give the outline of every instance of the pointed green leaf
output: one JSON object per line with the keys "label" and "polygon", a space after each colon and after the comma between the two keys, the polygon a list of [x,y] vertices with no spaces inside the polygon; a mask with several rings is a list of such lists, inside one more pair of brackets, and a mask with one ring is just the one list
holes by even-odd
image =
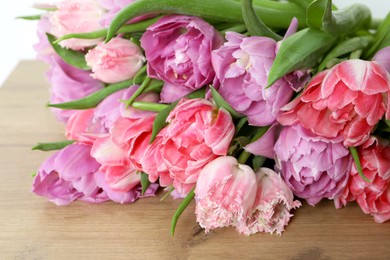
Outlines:
{"label": "pointed green leaf", "polygon": [[361,37],[355,37],[342,42],[335,46],[326,56],[321,63],[318,68],[318,72],[324,70],[328,63],[332,60],[338,57],[352,52],[357,50],[364,49],[369,45],[373,38],[370,36],[365,36]]}
{"label": "pointed green leaf", "polygon": [[212,96],[217,106],[221,107],[228,111],[234,118],[240,118],[245,117],[239,113],[232,108],[223,98],[218,92],[216,89],[211,86],[210,87],[210,88],[212,92]]}
{"label": "pointed green leaf", "polygon": [[384,121],[387,125],[388,126],[390,127],[390,120],[384,120]]}
{"label": "pointed green leaf", "polygon": [[141,175],[141,184],[142,190],[141,195],[145,195],[144,194],[149,187],[151,183],[148,178],[148,175],[146,173],[142,172],[140,173]]}
{"label": "pointed green leaf", "polygon": [[81,52],[76,51],[64,48],[57,44],[52,43],[57,40],[56,39],[53,35],[46,33],[48,40],[53,48],[60,57],[68,64],[80,69],[84,70],[88,70],[90,69],[87,64],[85,58],[85,54]]}
{"label": "pointed green leaf", "polygon": [[335,37],[328,33],[310,28],[306,28],[294,34],[283,40],[270,71],[268,77],[268,87],[272,86],[276,81],[285,75],[293,71],[313,68],[318,62],[325,52],[331,48],[335,41]]}
{"label": "pointed green leaf", "polygon": [[[135,23],[129,24],[127,24],[123,26],[119,29],[118,33],[128,33],[143,32],[151,25],[158,21],[157,20],[161,18],[161,16],[157,17]],[[64,40],[69,39],[75,38],[80,39],[96,39],[105,37],[108,31],[108,29],[101,29],[101,30],[90,32],[84,33],[80,33],[68,34],[58,38],[54,43],[58,43]]]}
{"label": "pointed green leaf", "polygon": [[315,0],[308,6],[307,11],[307,24],[311,27],[317,29],[323,29],[328,32],[336,34],[342,34],[351,32],[356,30],[362,26],[369,27],[371,18],[371,13],[368,7],[364,5],[358,4],[351,5],[347,8],[340,10],[332,11],[332,0]]}
{"label": "pointed green leaf", "polygon": [[389,12],[385,19],[382,22],[379,26],[374,36],[373,43],[370,47],[365,56],[366,59],[370,59],[374,56],[376,52],[383,48],[387,46],[390,46],[390,12]]}
{"label": "pointed green leaf", "polygon": [[157,114],[153,124],[152,133],[151,139],[150,139],[149,143],[152,143],[158,134],[164,127],[168,125],[168,124],[166,121],[167,118],[170,112],[174,109],[178,102],[174,102],[164,109]]}
{"label": "pointed green leaf", "polygon": [[[219,0],[208,1],[206,5],[204,0],[193,0],[189,3],[188,0],[139,0],[122,9],[114,18],[110,25],[107,36],[106,42],[116,35],[121,26],[131,19],[143,14],[152,13],[160,13],[165,14],[173,13],[187,15],[197,16],[210,21],[219,22],[242,23],[243,19],[239,2],[235,1]],[[278,28],[287,28],[294,16],[301,22],[300,26],[304,26],[305,16],[304,10],[296,5],[292,3],[267,0],[254,0],[255,10],[257,14],[267,26]]]}
{"label": "pointed green leaf", "polygon": [[253,168],[253,169],[255,172],[261,168],[265,162],[266,160],[266,158],[261,156],[254,156],[252,160]]}
{"label": "pointed green leaf", "polygon": [[319,1],[312,1],[312,3],[308,6],[307,11],[307,17],[306,21],[308,25],[312,28],[319,29],[319,30],[323,28],[323,23],[324,15],[326,11],[329,1],[325,0],[321,0]]}
{"label": "pointed green leaf", "polygon": [[41,19],[41,15],[32,15],[28,16],[19,16],[15,18],[17,19],[32,20],[39,20]]}
{"label": "pointed green leaf", "polygon": [[125,81],[110,85],[100,90],[93,93],[86,97],[76,100],[62,103],[54,104],[48,104],[49,107],[53,107],[63,109],[74,109],[79,110],[93,108],[97,106],[100,102],[108,96],[122,89],[123,89],[127,88],[131,86],[133,82],[133,80],[127,80]]}
{"label": "pointed green leaf", "polygon": [[189,204],[195,196],[194,189],[195,191],[195,187],[194,187],[183,200],[176,211],[172,219],[171,230],[171,236],[173,236],[175,231],[176,225],[179,218],[183,212],[188,206]]}
{"label": "pointed green leaf", "polygon": [[359,175],[364,181],[368,182],[372,182],[371,180],[366,177],[363,173],[361,164],[358,152],[356,148],[357,147],[349,147],[350,152],[352,156],[356,167],[358,171]]}
{"label": "pointed green leaf", "polygon": [[58,150],[62,149],[71,144],[75,142],[76,141],[71,140],[67,140],[67,141],[58,142],[46,143],[39,143],[31,149],[34,150],[47,151]]}
{"label": "pointed green leaf", "polygon": [[247,28],[250,35],[255,36],[263,36],[271,38],[277,41],[281,40],[283,38],[275,33],[265,25],[257,15],[254,9],[252,4],[252,0],[242,0],[242,4],[241,6],[244,22]]}

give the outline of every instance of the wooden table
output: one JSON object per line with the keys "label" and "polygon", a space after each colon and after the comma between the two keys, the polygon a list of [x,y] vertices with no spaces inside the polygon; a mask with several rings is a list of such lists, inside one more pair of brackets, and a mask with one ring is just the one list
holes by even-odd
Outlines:
{"label": "wooden table", "polygon": [[0,259],[295,259],[390,259],[390,223],[376,224],[371,216],[363,214],[357,204],[351,203],[344,209],[336,210],[331,201],[324,201],[315,207],[305,204],[295,214],[283,236],[264,234],[259,234],[248,237],[240,235],[232,228],[219,229],[206,234],[195,224],[194,203],[184,212],[178,223],[175,237],[170,237],[170,225],[172,214],[180,203],[170,198],[160,202],[161,192],[158,197],[139,200],[135,204],[125,205],[110,203],[95,205],[78,202],[63,207],[59,207],[31,193],[32,175],[49,153],[31,151],[31,147],[39,141],[51,142],[63,140],[63,126],[56,122],[50,111],[45,106],[48,100],[48,85],[44,78],[45,65],[35,61],[22,61],[0,90],[0,178]]}

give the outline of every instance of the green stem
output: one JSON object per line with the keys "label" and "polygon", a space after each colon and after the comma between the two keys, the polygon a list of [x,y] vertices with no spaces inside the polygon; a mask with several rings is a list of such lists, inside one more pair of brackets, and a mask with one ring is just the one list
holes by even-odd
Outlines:
{"label": "green stem", "polygon": [[244,150],[243,150],[238,159],[238,163],[243,164],[247,163],[246,162],[252,154]]}
{"label": "green stem", "polygon": [[170,105],[164,104],[155,103],[149,102],[133,102],[131,106],[134,108],[146,111],[150,111],[159,112],[163,110],[169,106]]}
{"label": "green stem", "polygon": [[151,81],[151,78],[148,77],[147,76],[141,85],[129,99],[125,101],[126,107],[131,106],[132,104],[135,100],[137,98],[143,93],[148,86]]}

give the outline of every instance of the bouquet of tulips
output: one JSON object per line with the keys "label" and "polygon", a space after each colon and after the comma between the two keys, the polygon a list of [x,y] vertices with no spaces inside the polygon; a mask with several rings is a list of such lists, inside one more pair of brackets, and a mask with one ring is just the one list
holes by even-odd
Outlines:
{"label": "bouquet of tulips", "polygon": [[51,87],[50,107],[58,119],[64,123],[66,140],[55,143],[41,143],[32,149],[55,150],[41,166],[34,178],[32,191],[61,206],[79,200],[94,203],[112,201],[124,204],[155,195],[160,186],[166,194],[183,201],[176,212],[172,212],[172,234],[180,214],[194,198],[197,223],[207,231],[221,227],[235,227],[240,234],[250,235],[258,232],[281,233],[303,200],[313,207],[323,199],[333,200],[337,209],[355,200],[364,213],[372,215],[377,223],[390,220],[390,96],[390,14],[383,20],[372,19],[369,8],[356,4],[339,11],[330,0],[214,0],[206,2],[202,0],[61,0],[55,5],[37,5],[33,7],[46,11],[39,15],[22,17],[28,19],[38,19],[39,42],[34,46],[40,59],[50,65],[46,75]]}

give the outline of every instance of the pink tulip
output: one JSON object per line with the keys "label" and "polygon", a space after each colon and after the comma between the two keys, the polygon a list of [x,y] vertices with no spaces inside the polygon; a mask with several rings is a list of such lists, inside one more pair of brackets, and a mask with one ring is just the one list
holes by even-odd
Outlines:
{"label": "pink tulip", "polygon": [[57,55],[48,40],[47,37],[46,33],[51,31],[51,25],[50,23],[48,14],[43,14],[37,25],[37,30],[38,42],[33,46],[37,54],[37,58],[49,64],[51,64],[52,60],[52,56],[57,56]]}
{"label": "pink tulip", "polygon": [[254,203],[256,192],[256,178],[254,172],[249,166],[238,163],[236,158],[229,156],[224,156],[215,159],[204,166],[199,175],[195,189],[196,211],[197,221],[202,228],[207,232],[212,229],[222,227],[233,226],[245,220],[248,212]]}
{"label": "pink tulip", "polygon": [[145,55],[148,62],[148,74],[150,77],[163,80],[165,83],[161,93],[161,98],[163,102],[172,102],[212,82],[215,75],[211,63],[211,51],[217,48],[222,44],[223,40],[217,31],[209,24],[199,18],[195,17],[176,15],[170,15],[162,18],[153,25],[148,28],[141,38],[141,45],[145,51]]}
{"label": "pink tulip", "polygon": [[145,58],[142,53],[140,48],[135,44],[129,40],[117,37],[106,43],[100,43],[88,52],[85,57],[87,64],[91,67],[93,72],[92,77],[107,83],[115,83],[133,78],[142,66],[145,61]]}
{"label": "pink tulip", "polygon": [[[60,37],[68,34],[93,32],[104,28],[99,23],[100,18],[105,11],[97,2],[96,0],[61,0],[57,5],[57,10],[51,13],[50,14],[51,29],[50,33],[57,37]],[[60,46],[76,50],[82,50],[88,47],[95,45],[104,39],[100,38],[98,39],[70,39],[60,42]]]}
{"label": "pink tulip", "polygon": [[275,232],[280,235],[284,231],[284,227],[288,224],[289,220],[293,215],[289,212],[293,209],[297,208],[302,205],[299,201],[295,200],[292,192],[288,187],[279,174],[268,168],[261,168],[256,172],[257,180],[257,192],[253,207],[249,210],[247,218],[237,224],[237,229],[241,234],[250,235],[259,232],[273,233]]}
{"label": "pink tulip", "polygon": [[[234,125],[231,117],[229,113],[223,109],[219,109],[209,101],[202,99],[182,99],[176,107],[172,110],[167,119],[168,125],[164,130],[160,132],[158,137],[146,152],[146,156],[142,163],[142,165],[152,181],[158,176],[163,177],[168,184],[171,178],[175,189],[180,193],[187,194],[195,184],[202,168],[209,162],[220,156],[226,155],[232,138],[234,134]],[[152,171],[157,169],[157,173]],[[160,185],[164,186],[161,182],[160,178]],[[148,166],[149,163],[154,166]],[[169,171],[169,179],[167,174]]]}
{"label": "pink tulip", "polygon": [[300,86],[294,82],[299,82],[300,77],[291,75],[282,78],[269,88],[266,89],[268,74],[276,55],[277,42],[270,38],[253,36],[254,37],[246,37],[237,33],[229,32],[226,35],[227,42],[220,48],[212,52],[212,64],[220,84],[218,91],[225,100],[238,112],[247,116],[250,124],[258,126],[266,126],[274,123],[281,108],[289,102],[294,92]]}
{"label": "pink tulip", "polygon": [[[135,118],[140,118],[154,115],[153,112],[139,110],[132,107],[126,107],[124,103],[119,101],[129,99],[139,87],[135,85],[126,89],[115,92],[107,97],[94,109],[80,110],[76,112],[72,115],[67,123],[66,131],[66,135],[69,140],[76,140],[82,143],[93,144],[96,139],[102,137],[106,136],[116,120],[122,117]],[[146,92],[138,97],[136,101],[153,102],[158,102],[158,94],[151,92]]]}
{"label": "pink tulip", "polygon": [[371,182],[368,182],[362,179],[358,173],[355,164],[352,165],[351,172],[351,176],[348,185],[341,196],[335,199],[335,204],[337,208],[339,208],[347,204],[348,201],[356,200],[364,213],[372,215],[377,223],[381,223],[390,219],[390,146],[389,142],[375,137],[371,137],[357,149],[362,167],[363,173]]}
{"label": "pink tulip", "polygon": [[125,118],[118,118],[110,130],[110,135],[106,137],[98,139],[94,142],[91,154],[102,166],[99,170],[105,173],[105,179],[111,189],[119,191],[130,191],[140,183],[140,175],[139,173],[143,171],[141,164],[143,158],[151,137],[152,127],[154,121],[154,117],[146,117],[144,118],[133,119]]}
{"label": "pink tulip", "polygon": [[352,162],[352,158],[347,148],[342,145],[342,138],[329,139],[317,136],[310,131],[298,124],[293,126],[286,127],[282,130],[274,148],[276,157],[276,164],[289,188],[293,191],[296,196],[306,199],[310,205],[314,205],[324,198],[333,199],[338,196],[344,189],[347,184],[350,169]]}
{"label": "pink tulip", "polygon": [[324,71],[316,75],[305,89],[302,95],[294,100],[282,109],[286,112],[277,119],[282,125],[292,125],[299,122],[306,128],[318,135],[329,138],[343,137],[345,146],[357,146],[363,143],[369,138],[372,131],[382,117],[386,113],[385,117],[390,120],[390,103],[388,100],[390,89],[390,76],[382,66],[376,62],[365,61],[361,60],[347,60],[335,66],[329,70]]}
{"label": "pink tulip", "polygon": [[[47,73],[46,76],[51,86],[50,93],[51,91],[50,103],[61,103],[79,99],[87,96],[103,88],[103,84],[101,82],[90,77],[90,72],[79,69],[65,63],[62,59],[55,55],[56,56],[51,56],[51,67]],[[65,123],[72,114],[76,113],[76,110],[65,110],[54,108],[52,109],[58,120]]]}

